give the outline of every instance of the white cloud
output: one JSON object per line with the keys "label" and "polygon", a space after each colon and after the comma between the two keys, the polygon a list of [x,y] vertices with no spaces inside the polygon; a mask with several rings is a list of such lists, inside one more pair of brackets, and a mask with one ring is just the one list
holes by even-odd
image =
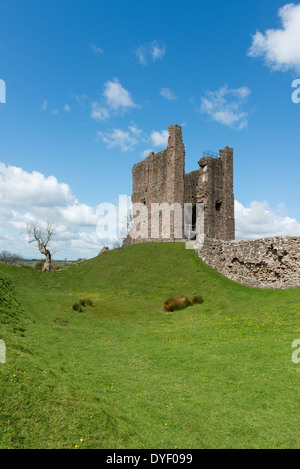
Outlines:
{"label": "white cloud", "polygon": [[235,201],[236,236],[237,239],[257,239],[265,237],[280,236],[300,236],[300,223],[295,218],[291,218],[286,215],[286,211],[282,214],[282,208],[285,208],[284,204],[279,204],[276,212],[271,209],[266,201],[262,202],[252,201],[249,207],[245,207],[239,202]]}
{"label": "white cloud", "polygon": [[165,54],[166,53],[166,49],[165,45],[162,44],[160,45],[157,40],[154,40],[151,45],[150,51],[153,61],[155,61],[162,58]]}
{"label": "white cloud", "polygon": [[42,106],[42,110],[45,111],[47,110],[48,106],[48,101],[46,100],[44,100]]}
{"label": "white cloud", "polygon": [[105,120],[110,116],[111,112],[115,112],[119,111],[124,112],[131,108],[136,108],[137,106],[134,102],[128,90],[125,89],[121,84],[117,78],[111,81],[107,81],[104,86],[103,98],[99,101],[93,102],[92,105],[91,117],[96,120]]}
{"label": "white cloud", "polygon": [[284,202],[283,202],[279,204],[278,204],[276,212],[282,216],[287,216],[287,210],[286,206]]}
{"label": "white cloud", "polygon": [[141,65],[146,66],[150,61],[154,62],[160,59],[162,59],[166,52],[166,48],[164,44],[160,44],[157,40],[151,41],[153,42],[142,44],[137,48],[136,47],[135,54],[139,61]]}
{"label": "white cloud", "polygon": [[98,56],[96,57],[100,57],[103,53],[103,50],[99,47],[92,43],[90,45],[91,50]]}
{"label": "white cloud", "polygon": [[97,102],[93,102],[92,105],[91,117],[95,120],[99,121],[107,119],[109,116],[109,111],[108,109]]}
{"label": "white cloud", "polygon": [[[106,144],[109,149],[115,148],[119,148],[122,152],[126,152],[134,150],[137,145],[144,143],[148,145],[151,144],[156,147],[163,146],[167,147],[169,134],[168,130],[162,130],[161,132],[153,131],[150,136],[141,129],[133,122],[131,122],[126,130],[121,130],[123,129],[116,128],[110,131],[98,131],[97,136]],[[140,152],[141,157],[145,157],[149,156],[150,152],[153,151],[152,148],[148,148],[141,153]]]}
{"label": "white cloud", "polygon": [[146,54],[142,47],[143,46],[139,46],[136,50],[135,52],[136,56],[138,59],[141,65],[147,65],[148,61],[146,59]]}
{"label": "white cloud", "polygon": [[141,158],[143,159],[149,156],[152,151],[153,153],[153,150],[151,149],[148,149],[144,150],[141,154]]}
{"label": "white cloud", "polygon": [[152,144],[155,146],[167,146],[168,144],[169,133],[168,130],[162,130],[161,132],[155,131],[152,132],[151,135]]}
{"label": "white cloud", "polygon": [[56,230],[52,245],[58,257],[76,259],[80,257],[95,256],[103,245],[103,241],[98,238],[96,232],[96,226],[98,219],[95,208],[79,202],[76,198],[67,184],[61,183],[53,176],[47,177],[38,172],[29,173],[21,168],[10,166],[0,163],[0,251],[5,250],[13,252],[18,252],[27,257],[42,257],[35,245],[28,245],[27,230],[27,224],[37,220],[43,225],[49,220],[56,226]]}
{"label": "white cloud", "polygon": [[267,29],[264,34],[258,31],[253,36],[252,44],[247,54],[252,57],[263,57],[267,65],[274,70],[286,71],[290,69],[293,69],[300,73],[300,5],[296,4],[290,3],[279,9],[278,14],[282,23],[282,29]]}
{"label": "white cloud", "polygon": [[129,131],[125,131],[120,129],[114,129],[110,132],[106,132],[98,131],[97,135],[101,137],[102,141],[107,144],[107,147],[111,149],[117,147],[123,152],[127,152],[133,150],[139,142],[138,138],[136,133],[129,129]]}
{"label": "white cloud", "polygon": [[64,111],[66,112],[70,112],[70,106],[66,104],[64,107]]}
{"label": "white cloud", "polygon": [[72,98],[73,98],[77,101],[80,106],[85,107],[88,100],[89,99],[87,95],[83,94],[79,95],[74,95],[73,93]]}
{"label": "white cloud", "polygon": [[117,79],[112,80],[114,81],[109,81],[105,83],[104,88],[104,96],[109,107],[117,111],[119,108],[125,108],[136,107],[136,106],[131,97],[129,92],[123,87]]}
{"label": "white cloud", "polygon": [[248,123],[248,113],[242,110],[243,106],[251,91],[248,87],[243,87],[236,89],[229,89],[227,85],[216,91],[206,91],[205,95],[201,99],[201,105],[199,111],[210,116],[212,120],[233,128],[241,129],[246,127]]}
{"label": "white cloud", "polygon": [[133,134],[138,137],[142,135],[143,133],[144,132],[140,129],[138,127],[133,121],[129,126],[129,129],[132,133]]}
{"label": "white cloud", "polygon": [[53,176],[47,177],[38,172],[29,173],[18,167],[12,166],[7,166],[0,162],[0,194],[1,206],[8,205],[15,208],[28,205],[38,206],[57,205],[64,206],[70,204],[73,200],[73,196],[68,185],[62,183],[58,183],[57,179]]}
{"label": "white cloud", "polygon": [[175,100],[179,99],[177,97],[171,89],[167,88],[162,88],[160,91],[160,95],[164,97],[165,99],[170,100]]}

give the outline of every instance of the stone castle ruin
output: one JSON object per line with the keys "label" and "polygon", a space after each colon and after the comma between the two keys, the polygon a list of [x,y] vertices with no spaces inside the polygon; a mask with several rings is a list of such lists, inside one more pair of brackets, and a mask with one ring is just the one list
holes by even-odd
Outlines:
{"label": "stone castle ruin", "polygon": [[[212,238],[227,240],[234,239],[235,228],[234,223],[233,167],[233,150],[227,147],[220,151],[220,157],[204,156],[199,162],[200,168],[185,175],[185,149],[183,144],[181,127],[177,125],[169,126],[169,139],[167,148],[156,154],[152,153],[142,161],[134,165],[132,173],[133,177],[133,187],[132,200],[134,204],[143,203],[150,212],[151,205],[167,203],[170,207],[176,204],[183,208],[185,204],[190,204],[192,210],[191,229],[196,233],[200,232],[200,222],[206,235]],[[159,241],[163,240],[171,241],[176,239],[182,241],[185,237],[183,229],[178,237],[175,232],[174,223],[171,212],[171,220],[170,237],[166,239],[163,235],[160,219],[158,237],[151,236],[151,226],[153,222],[153,217],[149,219],[147,236],[134,242]],[[197,204],[202,204],[204,208],[203,220],[197,219]],[[160,206],[161,220],[165,209]]]}
{"label": "stone castle ruin", "polygon": [[[252,241],[235,241],[234,197],[233,188],[233,148],[226,147],[217,154],[207,151],[199,161],[199,169],[185,174],[185,149],[182,138],[182,128],[173,124],[169,129],[168,147],[157,154],[152,153],[142,161],[134,165],[132,172],[133,182],[132,203],[139,208],[133,215],[133,227],[123,244],[133,244],[147,242],[194,240],[192,244],[203,261],[227,277],[245,285],[261,288],[291,288],[300,286],[300,238],[280,237],[263,239]],[[190,215],[186,224],[186,214]],[[167,232],[164,228],[166,222]]]}

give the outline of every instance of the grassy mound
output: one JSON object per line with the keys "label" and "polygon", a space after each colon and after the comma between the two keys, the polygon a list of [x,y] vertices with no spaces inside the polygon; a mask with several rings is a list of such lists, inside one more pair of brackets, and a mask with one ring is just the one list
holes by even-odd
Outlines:
{"label": "grassy mound", "polygon": [[[298,415],[300,410],[300,368],[291,361],[292,341],[300,337],[300,290],[259,290],[235,284],[204,265],[194,252],[177,243],[151,244],[115,249],[105,255],[74,265],[63,271],[44,273],[29,269],[0,265],[0,277],[6,297],[6,305],[16,300],[15,307],[4,307],[3,326],[10,346],[7,363],[0,366],[1,397],[0,402],[0,448],[198,448],[260,448],[299,447]],[[161,306],[166,298],[176,297],[181,291],[190,298],[200,295],[205,301],[201,304],[166,315]],[[16,319],[17,299],[21,300],[23,312],[19,317],[27,321],[25,333],[15,333],[7,324]],[[93,305],[80,314],[71,307],[79,298],[90,298]],[[14,293],[6,275],[12,277],[16,287]]]}

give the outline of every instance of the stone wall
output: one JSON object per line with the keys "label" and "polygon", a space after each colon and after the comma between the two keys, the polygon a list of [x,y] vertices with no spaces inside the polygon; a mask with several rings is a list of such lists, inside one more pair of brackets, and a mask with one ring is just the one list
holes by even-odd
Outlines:
{"label": "stone wall", "polygon": [[220,150],[220,157],[216,158],[210,157],[204,157],[199,161],[200,169],[199,179],[197,191],[197,203],[203,203],[205,208],[204,221],[204,231],[207,236],[223,240],[235,240],[234,200],[233,185],[233,148],[226,147],[224,150]]}
{"label": "stone wall", "polygon": [[165,196],[165,181],[167,177],[167,151],[165,150],[156,154],[152,153],[141,162],[134,165],[132,170],[133,184],[132,203],[144,203],[145,205],[151,201],[158,202]]}
{"label": "stone wall", "polygon": [[184,182],[184,202],[187,203],[191,203],[195,205],[197,201],[197,197],[198,183],[200,174],[200,170],[199,169],[186,174],[185,173]]}
{"label": "stone wall", "polygon": [[300,237],[276,237],[272,238],[266,238],[257,240],[227,241],[206,238],[202,247],[197,252],[204,262],[212,267],[225,276],[241,284],[259,288],[276,288],[280,289],[300,287]]}
{"label": "stone wall", "polygon": [[[132,172],[133,184],[132,200],[133,204],[142,203],[148,210],[148,233],[146,237],[130,240],[130,236],[126,239],[125,244],[155,241],[161,241],[174,240],[174,215],[171,210],[170,237],[163,240],[161,226],[162,222],[163,210],[156,214],[158,218],[158,230],[160,234],[158,238],[151,237],[151,222],[153,227],[155,224],[151,218],[151,205],[165,203],[170,205],[179,204],[183,208],[184,195],[185,148],[182,139],[182,134],[181,127],[177,125],[173,125],[169,127],[169,134],[168,145],[166,149],[156,154],[152,153],[142,161],[134,165]],[[179,238],[183,237],[182,230]]]}

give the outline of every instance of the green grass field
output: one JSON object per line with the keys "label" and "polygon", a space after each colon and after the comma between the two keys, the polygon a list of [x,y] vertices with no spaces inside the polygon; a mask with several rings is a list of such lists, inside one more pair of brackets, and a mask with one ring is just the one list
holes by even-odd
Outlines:
{"label": "green grass field", "polygon": [[[204,265],[193,250],[186,250],[183,244],[164,243],[133,246],[114,250],[100,257],[74,265],[63,271],[42,273],[32,269],[0,265],[0,337],[7,343],[7,364],[0,364],[0,448],[156,448],[300,448],[300,366],[292,362],[292,341],[300,337],[300,290],[259,290],[235,284]],[[171,296],[197,294],[203,295],[204,303],[169,314],[163,313],[162,302]],[[94,302],[80,313],[72,310],[73,303],[84,297],[90,297]]]}

